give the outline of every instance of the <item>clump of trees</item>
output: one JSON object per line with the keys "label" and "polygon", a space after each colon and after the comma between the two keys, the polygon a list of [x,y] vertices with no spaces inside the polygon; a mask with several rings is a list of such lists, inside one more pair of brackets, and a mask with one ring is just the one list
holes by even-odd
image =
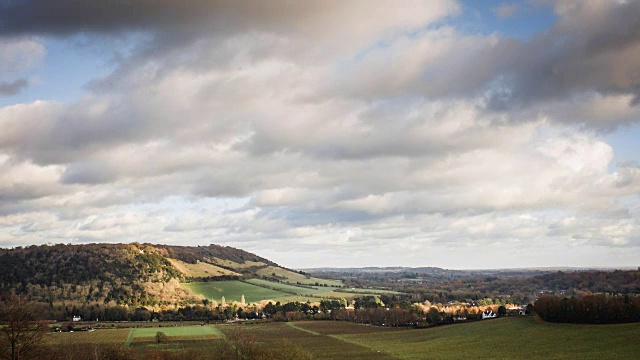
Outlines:
{"label": "clump of trees", "polygon": [[168,336],[163,332],[156,332],[155,339],[157,344],[164,343],[168,341]]}
{"label": "clump of trees", "polygon": [[534,307],[537,314],[546,321],[554,322],[577,323],[600,324],[636,322],[640,322],[640,297],[632,295],[613,295],[598,294],[594,295],[587,295],[578,298],[574,297],[570,298],[552,295],[548,295],[542,296],[535,302]]}

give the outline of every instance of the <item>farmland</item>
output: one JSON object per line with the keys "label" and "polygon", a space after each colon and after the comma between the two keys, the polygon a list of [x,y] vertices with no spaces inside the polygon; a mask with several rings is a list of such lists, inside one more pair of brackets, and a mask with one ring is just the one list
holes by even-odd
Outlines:
{"label": "farmland", "polygon": [[225,281],[199,282],[185,283],[182,285],[187,287],[192,291],[214,301],[220,302],[223,295],[226,302],[237,301],[241,300],[243,294],[247,303],[269,300],[284,302],[290,302],[297,301],[302,302],[318,300],[323,298],[328,299],[341,299],[339,298],[351,299],[358,296],[369,295],[375,295],[383,293],[398,293],[393,291],[370,289],[355,289],[358,291],[349,290],[345,292],[336,287],[330,286],[311,286],[307,285],[307,287],[297,286],[285,283],[280,283],[259,279],[250,279],[246,281],[239,281],[235,280]]}
{"label": "farmland", "polygon": [[251,279],[246,282],[260,286],[266,287],[270,287],[277,290],[284,292],[303,296],[304,295],[314,295],[319,293],[324,292],[330,291],[335,289],[335,287],[312,287],[314,288],[296,286],[283,283],[277,283],[259,279]]}
{"label": "farmland", "polygon": [[345,341],[376,349],[402,359],[458,359],[481,358],[517,359],[577,358],[586,359],[634,359],[640,351],[640,344],[636,340],[640,334],[640,324],[610,325],[605,326],[591,325],[562,325],[539,322],[532,317],[525,318],[507,318],[419,330],[362,334],[343,333],[334,335]]}
{"label": "farmland", "polygon": [[220,267],[203,262],[199,262],[199,261],[195,264],[188,263],[175,259],[170,259],[169,257],[168,261],[179,271],[188,277],[204,277],[227,276],[239,276],[240,274]]}
{"label": "farmland", "polygon": [[45,338],[45,343],[52,345],[63,345],[72,343],[79,344],[86,344],[90,343],[95,344],[122,344],[126,342],[130,333],[130,329],[104,329],[90,332],[81,331],[75,332],[49,333]]}
{"label": "farmland", "polygon": [[130,333],[127,339],[126,345],[139,342],[155,342],[155,336],[157,332],[162,332],[167,336],[169,341],[192,340],[212,340],[225,337],[215,326],[180,326],[178,327],[173,327],[137,328],[131,329]]}
{"label": "farmland", "polygon": [[[457,359],[480,358],[507,359],[557,359],[570,358],[593,359],[634,359],[640,351],[640,344],[636,340],[640,335],[640,324],[602,325],[573,325],[545,323],[533,317],[513,317],[422,329],[385,328],[345,322],[325,321],[277,322],[263,323],[247,322],[220,324],[213,326],[187,326],[144,328],[53,334],[47,335],[47,343],[54,346],[87,344],[98,345],[121,344],[143,352],[148,350],[171,351],[189,350],[205,354],[219,348],[225,339],[247,339],[268,349],[282,347],[283,341],[287,341],[312,354],[314,359]],[[155,344],[153,340],[157,331],[164,332],[168,337],[167,343]]]}
{"label": "farmland", "polygon": [[360,345],[343,341],[338,338],[327,336],[319,336],[299,329],[289,323],[269,323],[271,324],[241,325],[225,325],[219,326],[222,332],[230,338],[235,333],[240,332],[249,337],[257,340],[264,345],[268,347],[276,347],[284,338],[295,342],[296,345],[312,353],[314,359],[369,359],[373,360],[384,359],[393,359],[393,357]]}
{"label": "farmland", "polygon": [[280,323],[244,326],[219,326],[224,333],[240,328],[268,345],[273,343],[280,337],[300,339],[296,343],[313,352],[315,359],[357,358],[444,359],[494,358],[501,359],[539,359],[562,358],[601,359],[633,359],[640,353],[640,344],[636,340],[640,334],[640,324],[606,325],[563,325],[540,322],[531,317],[507,318],[417,330],[392,329],[360,325],[351,323],[322,321],[310,322]]}
{"label": "farmland", "polygon": [[195,293],[200,294],[209,299],[220,302],[224,295],[226,302],[235,301],[240,302],[244,294],[246,302],[258,302],[262,300],[280,298],[290,295],[279,291],[273,290],[239,281],[234,280],[232,281],[198,282],[182,284]]}
{"label": "farmland", "polygon": [[271,276],[283,279],[287,282],[295,284],[298,283],[308,285],[314,285],[318,284],[322,285],[326,284],[328,286],[339,287],[343,285],[342,281],[338,280],[330,280],[307,276],[291,271],[281,268],[273,266],[268,266],[257,271],[257,275],[270,277]]}

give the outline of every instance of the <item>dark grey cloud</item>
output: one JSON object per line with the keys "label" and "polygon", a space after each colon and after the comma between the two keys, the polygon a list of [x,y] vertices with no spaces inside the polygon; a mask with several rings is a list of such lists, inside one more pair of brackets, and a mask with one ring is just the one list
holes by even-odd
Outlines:
{"label": "dark grey cloud", "polygon": [[[346,62],[349,67],[345,70],[342,62],[337,83],[333,77],[319,93],[322,98],[342,98],[347,97],[369,101],[392,100],[421,96],[429,100],[440,99],[466,99],[485,98],[487,111],[508,114],[527,109],[542,110],[545,106],[572,101],[593,94],[608,96],[630,95],[634,98],[627,105],[635,106],[640,98],[640,26],[640,1],[616,2],[595,2],[559,3],[557,11],[558,19],[553,27],[528,39],[510,38],[507,33],[484,36],[459,32],[446,27],[433,29],[399,38],[368,51],[353,61]],[[587,118],[582,121],[589,126],[599,128],[603,125]],[[553,119],[562,122],[577,122],[572,118]],[[626,123],[628,119],[621,119],[618,124]],[[514,120],[523,118],[515,115]]]}
{"label": "dark grey cloud", "polygon": [[259,2],[244,0],[185,0],[181,1],[169,0],[141,1],[116,0],[104,1],[50,0],[18,0],[0,4],[2,11],[0,17],[0,34],[9,35],[24,34],[57,35],[65,36],[80,32],[115,33],[132,30],[160,32],[165,30],[172,31],[189,31],[205,28],[223,32],[262,28],[277,30],[285,28],[292,22],[304,25],[307,18],[318,18],[335,11],[338,1],[317,1],[301,2],[281,0],[265,2]]}
{"label": "dark grey cloud", "polygon": [[489,108],[494,109],[509,109],[546,102],[560,101],[587,92],[593,91],[604,94],[633,94],[637,100],[640,95],[640,51],[640,2],[635,1],[627,2],[603,2],[596,6],[586,3],[578,3],[577,8],[560,14],[560,19],[553,29],[523,43],[513,42],[494,55],[507,59],[500,62],[507,65],[494,77],[501,90],[489,96]]}
{"label": "dark grey cloud", "polygon": [[17,94],[29,85],[28,79],[22,78],[14,81],[8,82],[0,82],[0,96],[11,96]]}
{"label": "dark grey cloud", "polygon": [[164,27],[174,27],[179,24],[196,24],[215,13],[221,2],[199,0],[175,1],[169,0],[151,1],[137,1],[115,0],[110,1],[40,0],[18,0],[9,2],[3,2],[0,18],[0,33],[7,35],[23,34],[68,35],[80,32],[118,32],[130,30],[140,30]]}

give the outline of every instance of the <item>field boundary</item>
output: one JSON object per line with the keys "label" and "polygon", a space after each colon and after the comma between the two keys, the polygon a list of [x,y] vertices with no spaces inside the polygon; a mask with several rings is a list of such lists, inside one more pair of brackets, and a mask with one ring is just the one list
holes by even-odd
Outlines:
{"label": "field boundary", "polygon": [[301,331],[309,333],[313,335],[320,336],[322,336],[323,335],[319,333],[314,331],[302,328],[296,325],[292,322],[286,322],[287,325]]}
{"label": "field boundary", "polygon": [[213,325],[208,325],[211,326],[214,330],[215,328],[215,333],[220,339],[225,340],[227,339],[226,336],[217,326]]}
{"label": "field boundary", "polygon": [[130,346],[134,338],[134,328],[131,328],[128,335],[127,339],[124,344],[126,346]]}
{"label": "field boundary", "polygon": [[359,346],[361,347],[370,349],[379,353],[384,354],[395,359],[405,359],[405,357],[400,357],[396,354],[376,348],[357,341],[357,340],[346,339],[341,336],[343,335],[333,334],[331,335],[323,335],[325,336],[333,338],[350,344]]}

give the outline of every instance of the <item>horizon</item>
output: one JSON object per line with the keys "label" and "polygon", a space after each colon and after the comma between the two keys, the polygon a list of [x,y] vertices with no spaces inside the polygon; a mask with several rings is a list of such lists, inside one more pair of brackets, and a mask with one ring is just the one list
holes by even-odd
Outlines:
{"label": "horizon", "polygon": [[394,266],[484,269],[570,267],[637,268],[640,262],[640,1],[429,1],[331,2],[162,0],[154,2],[97,2],[87,7],[73,0],[0,2],[0,248],[54,243],[152,243],[189,246],[215,244],[243,249],[290,268]]}
{"label": "horizon", "polygon": [[[610,266],[569,266],[559,265],[522,267],[490,268],[492,267],[480,268],[450,268],[438,266],[426,265],[406,266],[408,265],[387,265],[383,266],[375,265],[367,265],[350,267],[338,266],[310,267],[292,267],[273,261],[277,264],[282,267],[298,271],[311,270],[336,269],[348,270],[349,269],[383,269],[400,268],[407,269],[434,268],[451,271],[476,271],[499,270],[503,271],[518,270],[560,270],[624,270],[622,271],[640,269],[640,266],[630,265],[626,266],[622,265]],[[54,246],[61,245],[65,246],[76,245],[129,245],[133,244],[159,246],[182,246],[189,247],[208,246],[206,245],[176,245],[148,243],[129,242],[131,243],[60,243],[35,244],[23,246],[19,245],[12,247],[4,247],[0,246],[0,250],[13,250],[19,248],[25,249],[32,245],[39,246]],[[271,259],[262,256],[258,253],[253,253],[256,255],[271,261]],[[217,244],[208,244],[211,245],[219,245]],[[241,250],[245,249],[235,248]]]}

